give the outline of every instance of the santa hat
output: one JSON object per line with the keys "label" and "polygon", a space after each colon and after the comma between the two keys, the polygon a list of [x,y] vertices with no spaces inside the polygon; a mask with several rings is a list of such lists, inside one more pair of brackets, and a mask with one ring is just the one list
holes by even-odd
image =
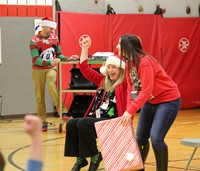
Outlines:
{"label": "santa hat", "polygon": [[111,64],[111,65],[115,65],[116,67],[121,68],[124,70],[125,70],[125,62],[124,61],[119,58],[121,57],[115,56],[109,56],[106,61],[104,67],[103,65],[100,69],[100,72],[104,75],[106,75],[107,70],[107,66]]}
{"label": "santa hat", "polygon": [[55,22],[51,19],[47,17],[46,17],[42,19],[41,26],[46,26],[56,29],[57,23]]}

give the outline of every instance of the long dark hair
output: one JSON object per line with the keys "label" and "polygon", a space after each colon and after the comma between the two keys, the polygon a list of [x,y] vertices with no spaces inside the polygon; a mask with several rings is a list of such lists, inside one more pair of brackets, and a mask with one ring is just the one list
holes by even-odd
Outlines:
{"label": "long dark hair", "polygon": [[129,71],[131,68],[131,67],[132,62],[135,66],[138,71],[138,69],[140,60],[138,56],[141,54],[142,54],[146,55],[147,53],[142,50],[142,47],[140,38],[138,36],[131,34],[125,34],[120,37],[120,47],[121,53],[120,55],[124,57],[128,62]]}

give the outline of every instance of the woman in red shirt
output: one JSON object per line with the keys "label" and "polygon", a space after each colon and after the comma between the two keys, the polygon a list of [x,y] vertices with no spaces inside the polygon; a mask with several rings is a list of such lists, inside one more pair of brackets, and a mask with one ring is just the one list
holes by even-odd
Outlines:
{"label": "woman in red shirt", "polygon": [[[173,123],[179,111],[181,102],[180,93],[176,84],[172,79],[164,70],[160,64],[150,55],[143,51],[140,38],[135,35],[127,34],[120,37],[117,47],[120,56],[123,56],[127,61],[127,66],[126,73],[128,86],[127,103],[127,108],[123,115],[122,120],[122,124],[127,125],[125,124],[132,119],[137,110],[141,109],[136,132],[136,136],[137,140],[141,153],[142,158],[144,164],[147,157],[149,149],[149,138],[151,141],[155,156],[157,165],[157,171],[167,171],[168,165],[168,149],[167,145],[164,140],[166,135]],[[138,97],[133,97],[136,93]]]}

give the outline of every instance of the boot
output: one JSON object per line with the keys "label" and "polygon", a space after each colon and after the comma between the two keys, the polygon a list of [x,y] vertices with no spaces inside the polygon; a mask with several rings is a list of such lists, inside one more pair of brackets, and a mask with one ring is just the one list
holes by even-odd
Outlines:
{"label": "boot", "polygon": [[71,171],[80,171],[82,167],[84,167],[88,165],[88,161],[85,159],[84,159],[80,162],[82,163],[75,163],[75,164],[72,169]]}
{"label": "boot", "polygon": [[167,171],[168,169],[168,148],[163,148],[165,149],[154,149],[154,152],[157,166],[156,171]]}
{"label": "boot", "polygon": [[[141,154],[142,162],[143,160],[143,166],[145,164],[149,151],[149,146],[150,148],[149,142],[145,145],[139,145],[139,149]],[[143,169],[137,170],[140,171],[145,171],[144,167]]]}
{"label": "boot", "polygon": [[90,167],[89,165],[89,170],[87,171],[96,171],[98,169],[99,165],[102,160],[102,156],[100,152],[98,153],[98,157],[97,157],[95,162],[91,160],[93,159],[91,157]]}

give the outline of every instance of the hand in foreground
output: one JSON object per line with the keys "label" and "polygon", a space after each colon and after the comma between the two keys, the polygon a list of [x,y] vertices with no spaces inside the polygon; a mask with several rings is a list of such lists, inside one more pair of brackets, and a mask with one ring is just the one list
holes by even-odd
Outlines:
{"label": "hand in foreground", "polygon": [[[24,119],[24,131],[29,135],[30,135],[32,143],[31,144],[30,149],[29,160],[33,160],[38,161],[41,165],[42,161],[42,132],[41,134],[42,123],[41,119],[37,116],[33,115],[26,115]],[[26,169],[29,170],[29,169],[30,168]],[[30,170],[32,170],[31,168]]]}
{"label": "hand in foreground", "polygon": [[121,123],[124,127],[125,126],[131,122],[132,120],[132,116],[129,112],[125,111],[122,117]]}
{"label": "hand in foreground", "polygon": [[36,136],[39,136],[41,133],[42,124],[41,120],[38,116],[32,115],[26,115],[24,119],[24,123],[23,127],[25,132],[31,136],[32,138]]}

